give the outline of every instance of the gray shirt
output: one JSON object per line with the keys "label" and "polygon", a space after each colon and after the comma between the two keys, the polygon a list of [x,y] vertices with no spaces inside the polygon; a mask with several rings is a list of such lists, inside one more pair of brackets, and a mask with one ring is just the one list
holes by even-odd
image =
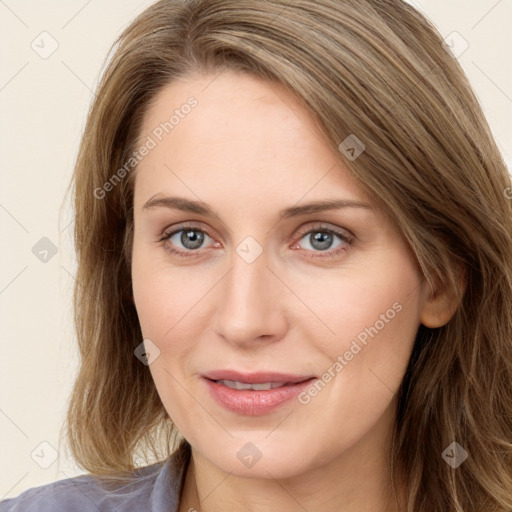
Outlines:
{"label": "gray shirt", "polygon": [[166,461],[139,468],[133,473],[134,477],[133,481],[112,487],[90,475],[81,475],[26,490],[17,497],[3,500],[0,504],[0,512],[109,512],[178,512],[179,499],[190,457],[190,445],[183,440],[180,445]]}

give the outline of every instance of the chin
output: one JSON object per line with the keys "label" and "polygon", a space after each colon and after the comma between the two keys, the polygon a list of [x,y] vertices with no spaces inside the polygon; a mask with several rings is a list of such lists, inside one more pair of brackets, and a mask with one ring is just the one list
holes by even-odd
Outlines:
{"label": "chin", "polygon": [[218,443],[213,450],[211,444],[204,451],[200,445],[191,444],[198,447],[198,451],[214,465],[223,471],[242,478],[251,478],[266,479],[271,478],[284,479],[296,476],[312,468],[313,462],[309,463],[301,447],[303,443],[288,436],[287,443],[280,439],[265,439],[269,432],[262,433],[257,436],[250,432],[243,436],[235,436],[227,442]]}

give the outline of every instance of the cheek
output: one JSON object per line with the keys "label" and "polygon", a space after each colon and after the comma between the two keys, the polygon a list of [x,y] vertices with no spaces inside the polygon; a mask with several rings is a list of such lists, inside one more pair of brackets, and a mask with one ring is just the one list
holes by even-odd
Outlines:
{"label": "cheek", "polygon": [[389,271],[389,266],[387,272],[369,272],[359,275],[357,279],[347,278],[329,286],[326,281],[324,300],[317,291],[312,297],[311,308],[322,312],[322,319],[335,333],[330,333],[322,326],[323,335],[319,336],[318,321],[310,323],[317,329],[312,328],[305,334],[309,340],[316,340],[311,354],[322,352],[322,364],[317,367],[319,378],[299,399],[301,405],[299,411],[315,431],[322,432],[325,438],[331,440],[327,449],[319,440],[318,454],[319,460],[329,460],[333,451],[342,451],[355,444],[363,436],[387,418],[393,422],[392,405],[406,370],[419,323],[419,291],[414,285],[418,278],[413,270],[402,266],[402,272]]}
{"label": "cheek", "polygon": [[353,379],[366,378],[371,368],[381,369],[384,362],[390,363],[388,372],[401,373],[407,363],[420,320],[421,296],[421,279],[413,259],[403,244],[398,242],[380,245],[361,254],[360,258],[348,260],[346,265],[338,271],[318,273],[315,277],[302,276],[296,285],[298,290],[302,290],[308,306],[317,316],[303,325],[308,329],[306,339],[316,340],[316,344],[332,363],[346,353],[347,368],[354,372]]}
{"label": "cheek", "polygon": [[164,260],[165,256],[161,258],[157,258],[142,246],[134,245],[132,260],[132,274],[133,292],[138,318],[144,338],[152,341],[160,350],[159,356],[150,364],[149,369],[159,395],[168,415],[174,422],[180,431],[187,428],[180,420],[183,416],[183,411],[190,409],[190,396],[183,388],[183,372],[187,372],[187,367],[197,334],[192,332],[193,326],[188,320],[189,315],[193,315],[193,305],[198,302],[198,292],[183,271],[173,271]]}
{"label": "cheek", "polygon": [[[132,259],[132,273],[133,293],[137,312],[142,331],[145,338],[154,339],[160,345],[165,340],[172,338],[172,332],[187,325],[187,314],[205,293],[208,287],[201,285],[201,280],[196,277],[191,280],[188,273],[182,269],[172,269],[166,259],[163,249],[154,250],[152,255],[150,250],[135,244]],[[158,251],[158,258],[154,253]]]}
{"label": "cheek", "polygon": [[348,264],[340,270],[332,269],[328,271],[324,269],[313,274],[298,273],[288,277],[301,300],[312,314],[302,315],[304,321],[307,317],[314,319],[308,322],[315,325],[317,335],[325,334],[328,346],[336,339],[345,339],[354,337],[376,323],[379,331],[391,323],[398,324],[406,317],[414,316],[414,322],[418,321],[420,278],[412,262],[396,251],[388,251],[384,254],[374,257],[370,254],[359,261]]}
{"label": "cheek", "polygon": [[[319,337],[318,322],[308,331],[307,338],[316,340],[316,350],[320,349],[324,356],[324,368],[319,368],[322,382],[302,401],[310,404],[313,416],[321,414],[322,408],[327,402],[340,405],[335,409],[334,416],[339,415],[339,421],[354,422],[353,428],[358,429],[357,421],[365,417],[369,423],[383,413],[398,389],[405,373],[420,321],[420,278],[411,262],[390,257],[380,265],[365,266],[366,272],[349,272],[340,279],[320,281],[314,292],[310,285],[309,303],[329,330],[322,327],[323,334]],[[360,412],[347,420],[345,411]]]}

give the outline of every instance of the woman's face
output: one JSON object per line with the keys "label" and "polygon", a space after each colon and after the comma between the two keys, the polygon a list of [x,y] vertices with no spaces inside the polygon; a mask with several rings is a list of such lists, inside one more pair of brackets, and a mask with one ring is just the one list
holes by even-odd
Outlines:
{"label": "woman's face", "polygon": [[[392,425],[396,394],[404,374],[428,298],[414,258],[403,239],[359,187],[344,164],[344,155],[331,151],[307,111],[282,86],[228,71],[217,76],[190,77],[172,83],[160,93],[145,116],[139,143],[150,147],[137,168],[134,203],[134,238],[132,271],[134,299],[150,360],[149,368],[167,413],[196,452],[222,470],[243,476],[285,478],[344,458],[380,453]],[[345,206],[330,209],[306,208],[310,203],[346,200]],[[270,389],[233,389],[234,382],[268,384],[278,387]]]}

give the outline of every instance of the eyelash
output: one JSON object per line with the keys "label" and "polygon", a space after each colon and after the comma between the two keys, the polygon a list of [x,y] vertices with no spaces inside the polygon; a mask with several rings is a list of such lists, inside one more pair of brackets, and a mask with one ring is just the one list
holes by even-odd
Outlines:
{"label": "eyelash", "polygon": [[[308,257],[335,257],[348,250],[346,245],[350,246],[353,242],[353,238],[345,233],[324,225],[320,224],[300,232],[299,236],[293,244],[294,245],[307,235],[313,233],[319,232],[331,234],[338,236],[344,243],[339,246],[335,249],[323,251],[311,251],[322,255],[313,254]],[[169,232],[165,232],[157,241],[169,252],[180,257],[196,257],[200,256],[201,249],[184,251],[170,247],[167,243],[170,238],[176,234],[186,230],[191,230],[202,233],[213,239],[206,230],[200,229],[196,224],[186,224],[178,227]]]}

